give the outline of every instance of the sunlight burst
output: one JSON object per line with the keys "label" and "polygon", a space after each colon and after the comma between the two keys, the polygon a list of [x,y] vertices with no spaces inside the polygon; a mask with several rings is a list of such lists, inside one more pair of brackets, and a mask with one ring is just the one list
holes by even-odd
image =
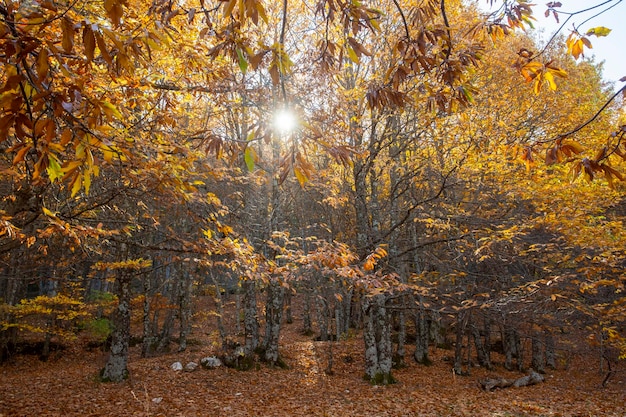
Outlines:
{"label": "sunlight burst", "polygon": [[274,128],[278,133],[283,134],[288,134],[292,132],[296,128],[297,124],[297,120],[295,115],[290,111],[286,109],[282,109],[277,111],[274,115],[273,124]]}

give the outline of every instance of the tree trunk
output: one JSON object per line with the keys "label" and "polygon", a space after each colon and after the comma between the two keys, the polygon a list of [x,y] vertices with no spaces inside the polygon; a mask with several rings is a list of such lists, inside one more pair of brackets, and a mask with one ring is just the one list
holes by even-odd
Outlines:
{"label": "tree trunk", "polygon": [[[398,340],[396,352],[394,359],[394,366],[398,368],[406,366],[404,358],[406,354],[406,317],[404,311],[401,310],[398,314],[398,335],[397,333]],[[404,303],[403,301],[402,306],[403,308]]]}
{"label": "tree trunk", "polygon": [[244,280],[242,283],[244,294],[244,321],[245,343],[245,348],[244,348],[246,356],[250,356],[255,351],[259,345],[259,326],[257,314],[256,291],[256,286],[254,280]]}
{"label": "tree trunk", "polygon": [[553,335],[548,331],[546,331],[545,340],[545,353],[546,365],[552,370],[556,369],[556,362],[555,343]]}
{"label": "tree trunk", "polygon": [[[158,353],[164,353],[169,351],[175,319],[175,310],[171,308],[167,308],[165,311],[165,316],[162,327],[160,332],[158,332],[158,317],[155,323],[156,329],[157,327],[158,340],[155,351]],[[169,264],[165,269],[165,286],[164,295],[169,297],[169,304],[176,305],[178,304],[179,290],[179,284],[177,280],[177,271],[174,264]]]}
{"label": "tree trunk", "polygon": [[217,326],[220,337],[222,344],[224,344],[226,337],[226,331],[223,322],[224,313],[223,304],[223,300],[220,286],[213,272],[214,271],[210,271],[210,276],[215,288],[215,301],[217,310],[216,321]]}
{"label": "tree trunk", "polygon": [[272,365],[277,365],[279,358],[279,337],[280,333],[285,290],[277,280],[272,280],[267,288],[266,315],[266,330],[264,342],[265,355],[264,360]]}
{"label": "tree trunk", "polygon": [[543,342],[539,338],[537,333],[534,333],[532,339],[532,351],[531,366],[536,372],[541,373],[545,373],[545,362],[543,346]]}
{"label": "tree trunk", "polygon": [[114,318],[114,327],[109,357],[101,374],[101,379],[104,381],[119,382],[127,378],[129,374],[127,367],[129,351],[130,335],[130,311],[131,289],[131,276],[125,272],[121,271],[118,279],[119,291],[118,295],[119,299]]}
{"label": "tree trunk", "polygon": [[292,302],[292,294],[291,290],[285,292],[285,317],[286,323],[290,324],[293,323]]}
{"label": "tree trunk", "polygon": [[479,382],[482,388],[487,391],[491,391],[497,388],[518,387],[529,386],[537,384],[544,381],[544,377],[541,375],[533,371],[528,375],[520,378],[514,379],[494,378],[490,378],[483,380]]}
{"label": "tree trunk", "polygon": [[390,325],[385,306],[385,297],[382,293],[371,297],[364,297],[362,303],[364,323],[365,359],[366,365],[366,377],[371,383],[386,385],[396,382],[391,374],[392,362],[392,355],[391,332]]}
{"label": "tree trunk", "polygon": [[519,336],[517,330],[507,325],[505,327],[503,344],[505,352],[505,368],[508,370],[513,370],[513,357],[516,357],[517,369],[521,372],[523,369],[523,353]]}
{"label": "tree trunk", "polygon": [[302,332],[306,335],[310,335],[314,332],[312,331],[311,310],[311,297],[310,292],[307,288],[305,295],[303,310],[303,327]]}
{"label": "tree trunk", "polygon": [[329,325],[328,319],[329,321],[328,303],[327,299],[321,294],[316,291],[317,311],[317,317],[318,325],[320,333],[319,338],[320,341],[327,341],[329,338],[329,333],[328,329]]}
{"label": "tree trunk", "polygon": [[427,327],[426,316],[421,297],[419,298],[419,310],[415,314],[414,319],[415,323],[416,337],[414,358],[417,363],[427,365],[432,364],[428,356],[429,335]]}
{"label": "tree trunk", "polygon": [[191,331],[192,303],[193,280],[188,271],[184,270],[180,272],[182,276],[180,283],[179,300],[179,317],[180,321],[179,340],[179,352],[186,350],[188,337]]}
{"label": "tree trunk", "polygon": [[151,291],[151,277],[146,277],[143,282],[143,292],[144,296],[143,307],[143,321],[142,319],[143,327],[142,350],[141,356],[145,358],[150,357],[156,340],[153,331],[153,324],[151,320],[151,300],[152,296]]}
{"label": "tree trunk", "polygon": [[463,341],[464,334],[467,321],[466,317],[467,313],[462,311],[457,314],[456,332],[455,351],[455,355],[453,369],[454,373],[458,375],[463,375],[462,363],[463,361],[462,355]]}
{"label": "tree trunk", "polygon": [[346,291],[343,299],[341,303],[344,311],[343,314],[344,320],[342,324],[342,334],[348,334],[350,328],[351,322],[352,301],[354,289],[351,288]]}
{"label": "tree trunk", "polygon": [[477,358],[479,365],[487,369],[493,369],[490,362],[489,353],[481,335],[478,327],[476,323],[472,320],[471,327],[471,332],[477,354]]}

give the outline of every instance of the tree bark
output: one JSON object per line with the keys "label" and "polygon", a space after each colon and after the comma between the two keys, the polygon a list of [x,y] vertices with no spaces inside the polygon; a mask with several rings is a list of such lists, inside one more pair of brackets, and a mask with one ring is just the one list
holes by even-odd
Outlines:
{"label": "tree bark", "polygon": [[286,323],[290,324],[293,323],[292,302],[292,294],[291,290],[285,292],[285,317]]}
{"label": "tree bark", "polygon": [[456,332],[455,351],[455,355],[453,369],[455,374],[459,375],[463,375],[462,363],[463,359],[462,357],[463,339],[465,331],[467,321],[466,317],[467,313],[462,311],[457,314]]}
{"label": "tree bark", "polygon": [[118,295],[119,299],[114,319],[114,327],[109,357],[101,374],[102,381],[120,382],[129,376],[127,365],[128,361],[130,337],[130,311],[131,289],[131,275],[121,270],[118,279]]}
{"label": "tree bark", "polygon": [[192,325],[191,327],[192,307],[192,299],[193,279],[187,270],[181,271],[182,277],[180,282],[179,301],[179,317],[180,321],[179,338],[179,352],[186,350],[188,337],[191,331]]}
{"label": "tree bark", "polygon": [[303,312],[303,327],[302,331],[304,335],[309,335],[313,333],[312,327],[311,314],[311,299],[310,290],[306,289]]}
{"label": "tree bark", "polygon": [[552,370],[556,369],[556,362],[555,343],[553,335],[548,331],[546,331],[545,340],[545,351],[546,365]]}
{"label": "tree bark", "polygon": [[492,367],[490,360],[490,356],[488,350],[488,342],[485,344],[479,330],[477,323],[472,320],[471,326],[471,330],[472,336],[474,340],[474,344],[476,349],[478,362],[480,366],[490,370]]}
{"label": "tree bark", "polygon": [[505,368],[508,370],[513,370],[513,357],[517,358],[516,359],[517,369],[521,372],[523,369],[523,353],[519,336],[517,330],[512,327],[508,325],[505,327],[503,344],[505,352]]}
{"label": "tree bark", "polygon": [[254,281],[250,280],[244,280],[242,283],[244,294],[244,322],[245,344],[244,350],[247,357],[249,356],[255,351],[259,345],[259,326],[257,314],[256,291],[256,286]]}
{"label": "tree bark", "polygon": [[531,366],[536,372],[541,373],[545,373],[545,360],[544,356],[543,343],[536,332],[532,338],[532,351]]}
{"label": "tree bark", "polygon": [[515,379],[495,378],[489,378],[478,382],[485,391],[491,391],[497,388],[520,387],[529,386],[537,384],[544,381],[544,377],[536,372],[532,371],[530,374],[520,378]]}
{"label": "tree bark", "polygon": [[266,362],[272,365],[277,365],[279,358],[279,338],[281,326],[285,290],[277,280],[272,280],[267,288],[266,315],[266,330],[264,342],[264,347],[265,351],[264,358]]}
{"label": "tree bark", "polygon": [[419,310],[416,312],[414,317],[416,333],[416,339],[414,357],[415,361],[420,364],[429,365],[431,362],[428,356],[429,334],[427,326],[426,317],[421,296],[419,302]]}
{"label": "tree bark", "polygon": [[143,292],[144,296],[143,307],[143,316],[142,320],[143,326],[142,351],[141,356],[145,358],[152,356],[152,351],[155,341],[153,330],[153,324],[151,320],[151,300],[152,296],[151,291],[151,283],[152,277],[146,277],[143,281]]}
{"label": "tree bark", "polygon": [[366,378],[372,383],[386,385],[396,382],[391,374],[392,362],[392,355],[391,332],[390,325],[385,306],[385,297],[382,293],[371,297],[364,297],[362,304],[364,323],[364,331],[366,374]]}
{"label": "tree bark", "polygon": [[316,291],[317,311],[317,320],[320,334],[318,339],[321,341],[327,341],[329,338],[329,333],[328,329],[329,325],[329,314],[328,301],[323,294]]}

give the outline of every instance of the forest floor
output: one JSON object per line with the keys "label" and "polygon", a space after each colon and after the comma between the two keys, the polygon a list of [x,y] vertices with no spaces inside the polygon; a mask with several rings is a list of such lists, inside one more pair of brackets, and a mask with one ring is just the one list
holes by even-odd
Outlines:
{"label": "forest floor", "polygon": [[[430,350],[433,366],[421,366],[407,359],[407,367],[393,371],[398,383],[388,386],[373,386],[363,380],[363,342],[360,333],[339,342],[317,342],[301,333],[301,321],[296,318],[293,324],[286,324],[281,336],[281,355],[289,368],[270,368],[262,364],[253,371],[239,371],[223,367],[207,371],[200,367],[193,372],[175,372],[169,366],[177,360],[184,364],[216,353],[214,321],[204,320],[208,328],[194,328],[194,343],[184,352],[167,354],[152,358],[140,358],[140,346],[131,348],[130,368],[131,378],[121,384],[101,383],[96,376],[106,361],[106,352],[88,351],[78,342],[42,363],[35,355],[18,355],[0,367],[0,417],[17,416],[227,416],[508,416],[626,416],[626,372],[620,371],[612,377],[605,388],[601,386],[605,375],[599,372],[597,357],[573,356],[568,368],[547,372],[544,384],[486,392],[480,389],[478,380],[495,375],[515,379],[523,374],[505,371],[500,361],[493,372],[474,367],[470,376],[453,376],[449,360],[454,351],[439,349]],[[329,343],[332,343],[333,374],[327,375]]]}

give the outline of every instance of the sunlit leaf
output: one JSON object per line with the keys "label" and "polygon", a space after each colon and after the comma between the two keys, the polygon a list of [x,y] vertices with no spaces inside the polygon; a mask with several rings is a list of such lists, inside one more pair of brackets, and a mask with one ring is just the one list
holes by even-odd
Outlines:
{"label": "sunlit leaf", "polygon": [[244,154],[244,160],[249,172],[253,172],[255,168],[256,153],[254,149],[252,147],[248,146],[245,151]]}
{"label": "sunlit leaf", "polygon": [[244,74],[247,72],[248,64],[247,60],[246,59],[243,54],[243,51],[239,48],[238,47],[236,51],[238,59],[239,67],[242,73]]}
{"label": "sunlit leaf", "polygon": [[589,29],[586,33],[586,35],[594,35],[598,37],[604,37],[609,35],[611,31],[611,29],[601,26]]}

